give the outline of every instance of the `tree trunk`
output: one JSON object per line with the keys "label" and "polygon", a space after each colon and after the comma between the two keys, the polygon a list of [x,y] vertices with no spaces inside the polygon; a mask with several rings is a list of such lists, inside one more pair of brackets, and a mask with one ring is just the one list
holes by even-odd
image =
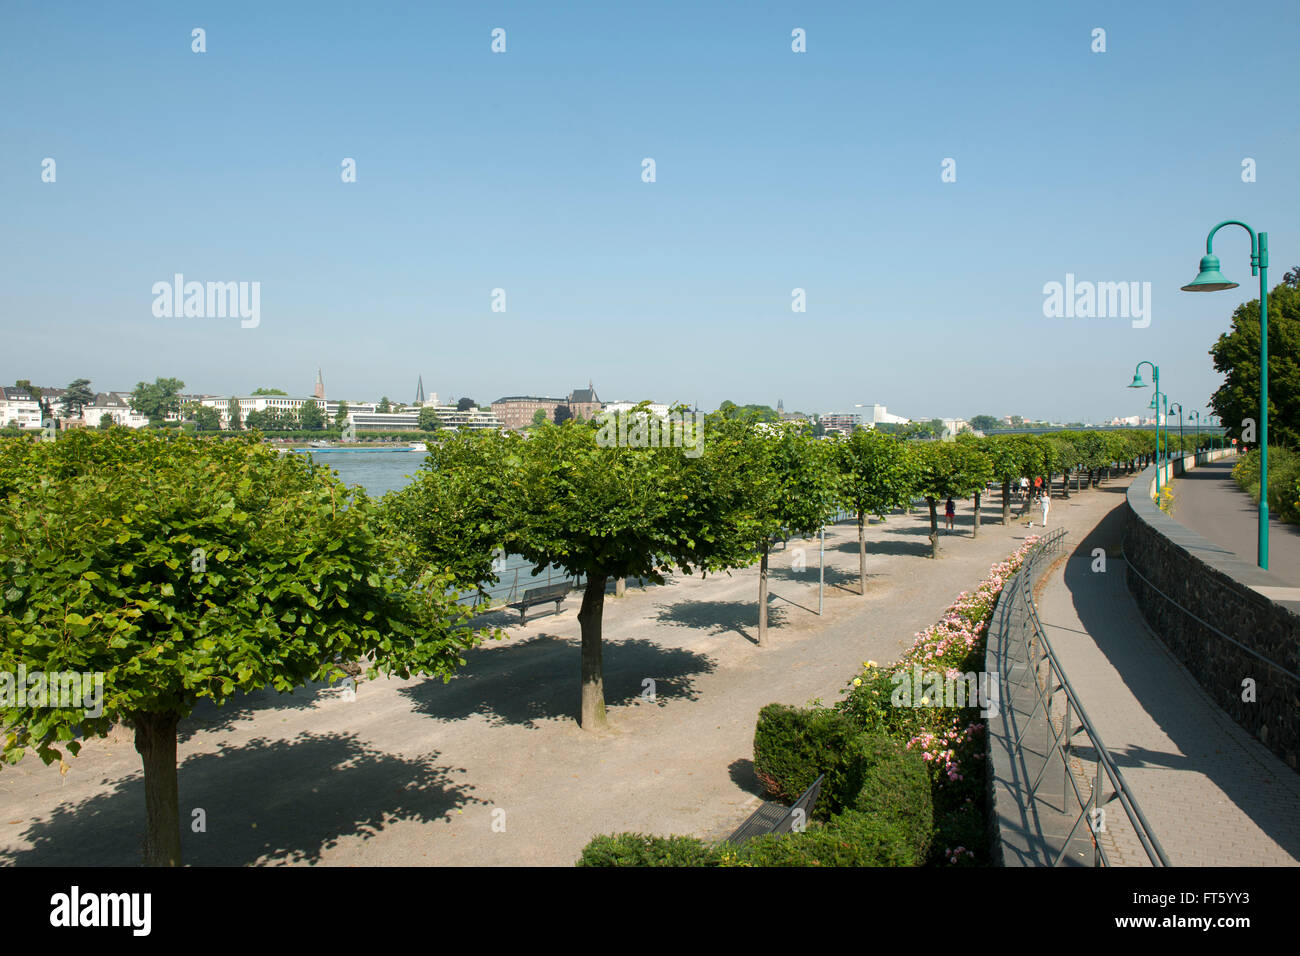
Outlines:
{"label": "tree trunk", "polygon": [[865,531],[866,515],[861,512],[858,515],[858,524],[860,579],[860,594],[865,596],[866,557],[865,542]]}
{"label": "tree trunk", "polygon": [[140,712],[131,715],[130,721],[135,731],[135,747],[141,758],[143,768],[147,823],[143,850],[145,866],[180,866],[182,862],[178,797],[177,764],[177,727],[180,714]]}
{"label": "tree trunk", "polygon": [[766,646],[767,640],[766,635],[767,629],[768,559],[769,544],[764,542],[760,564],[759,597],[759,618],[758,641],[759,646]]}
{"label": "tree trunk", "polygon": [[937,499],[927,496],[926,500],[929,508],[931,531],[930,537],[931,541],[932,549],[930,557],[934,559],[938,557],[939,547],[939,531],[937,521]]}
{"label": "tree trunk", "polygon": [[602,634],[603,606],[607,575],[589,574],[578,617],[580,625],[582,642],[581,661],[581,691],[580,726],[585,730],[598,730],[608,726],[603,690]]}
{"label": "tree trunk", "polygon": [[1070,497],[1069,488],[1070,471],[1068,469],[1062,472],[1062,493],[1061,497],[1067,499]]}
{"label": "tree trunk", "polygon": [[974,515],[972,536],[977,537],[980,524],[980,513],[981,493],[977,491],[974,495]]}
{"label": "tree trunk", "polygon": [[1011,508],[1010,499],[1010,479],[1005,479],[1002,483],[1002,522],[1003,526],[1009,525]]}

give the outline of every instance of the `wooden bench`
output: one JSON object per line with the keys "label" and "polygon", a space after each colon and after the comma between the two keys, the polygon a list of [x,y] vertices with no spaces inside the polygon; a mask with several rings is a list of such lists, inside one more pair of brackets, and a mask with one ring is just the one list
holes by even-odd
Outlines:
{"label": "wooden bench", "polygon": [[797,820],[802,824],[807,823],[825,778],[822,773],[790,807],[771,801],[766,801],[729,836],[725,842],[738,844],[757,836],[792,832]]}
{"label": "wooden bench", "polygon": [[519,609],[521,614],[521,622],[526,622],[527,609],[534,605],[554,602],[557,614],[561,604],[570,592],[572,588],[572,582],[566,581],[562,583],[544,586],[525,590],[522,600],[507,605],[510,607]]}

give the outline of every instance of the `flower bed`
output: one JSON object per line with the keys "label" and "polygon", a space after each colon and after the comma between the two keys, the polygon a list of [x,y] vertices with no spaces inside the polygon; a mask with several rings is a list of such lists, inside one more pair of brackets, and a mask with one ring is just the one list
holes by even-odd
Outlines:
{"label": "flower bed", "polygon": [[[849,716],[861,731],[885,734],[920,753],[930,773],[936,830],[929,865],[987,865],[985,726],[979,716],[980,706],[960,706],[961,695],[943,693],[955,685],[961,689],[960,674],[979,674],[984,665],[986,639],[992,611],[1006,582],[1016,573],[1039,538],[1031,535],[1013,555],[992,567],[987,577],[972,591],[962,592],[939,621],[917,634],[915,642],[896,664],[884,669],[864,661],[864,671],[850,682],[845,698],[833,708]],[[904,688],[912,692],[910,700],[900,700]],[[919,672],[921,687],[909,686]]]}

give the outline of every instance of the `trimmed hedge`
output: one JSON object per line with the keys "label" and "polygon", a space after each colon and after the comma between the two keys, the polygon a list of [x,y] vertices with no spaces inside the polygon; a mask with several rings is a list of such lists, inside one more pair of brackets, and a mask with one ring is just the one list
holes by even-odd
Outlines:
{"label": "trimmed hedge", "polygon": [[591,867],[629,866],[638,867],[718,866],[719,850],[696,838],[684,836],[659,837],[634,833],[623,833],[610,836],[597,836],[585,846],[577,865]]}
{"label": "trimmed hedge", "polygon": [[775,867],[794,866],[876,867],[919,867],[925,860],[924,852],[918,853],[914,842],[904,825],[890,818],[857,811],[847,811],[833,817],[828,823],[810,826],[805,832],[757,837],[723,856],[722,865]]}
{"label": "trimmed hedge", "polygon": [[[778,704],[769,704],[760,711],[754,738],[754,769],[759,782],[776,798],[792,804],[823,772],[828,775],[822,791],[844,793],[842,756],[856,732],[852,722],[837,712],[825,708],[804,709]],[[820,799],[812,812],[816,818],[826,819],[832,811],[827,809],[827,803]]]}

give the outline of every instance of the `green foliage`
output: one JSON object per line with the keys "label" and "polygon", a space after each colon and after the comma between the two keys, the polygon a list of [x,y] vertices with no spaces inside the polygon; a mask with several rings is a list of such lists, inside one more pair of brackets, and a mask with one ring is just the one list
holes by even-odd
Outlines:
{"label": "green foliage", "polygon": [[220,428],[220,417],[219,412],[215,408],[207,406],[201,406],[194,411],[194,420],[199,431],[218,431]]}
{"label": "green foliage", "polygon": [[[1269,294],[1269,442],[1300,449],[1300,289],[1285,284],[1275,287]],[[1233,313],[1230,331],[1221,335],[1210,351],[1216,371],[1224,373],[1225,380],[1208,402],[1226,428],[1227,436],[1241,439],[1243,419],[1259,420],[1260,370],[1259,353],[1260,340],[1259,299],[1254,299],[1239,306]]]}
{"label": "green foliage", "polygon": [[336,428],[341,429],[345,427],[347,423],[349,412],[349,408],[348,403],[344,401],[339,401],[334,419],[334,424]]}
{"label": "green foliage", "polygon": [[251,396],[287,396],[288,393],[279,389],[263,387],[259,387],[250,393]]}
{"label": "green foliage", "polygon": [[422,430],[428,432],[436,431],[444,425],[433,407],[423,407],[419,413],[418,420],[418,427]]}
{"label": "green foliage", "polygon": [[167,414],[180,412],[180,392],[185,382],[175,378],[159,378],[153,383],[139,382],[130,397],[130,407],[136,412],[148,418],[151,425],[157,425],[165,421]]}
{"label": "green foliage", "polygon": [[835,461],[840,477],[838,492],[839,504],[862,518],[868,515],[883,516],[894,509],[905,506],[909,503],[919,477],[919,466],[911,447],[890,436],[873,431],[864,430],[853,433],[847,440],[835,443]]}
{"label": "green foliage", "polygon": [[220,704],[235,694],[273,685],[280,692],[338,675],[335,662],[365,660],[375,672],[449,676],[478,636],[464,625],[468,612],[446,595],[447,576],[432,571],[412,576],[411,588],[393,588],[390,582],[415,559],[373,532],[375,506],[361,491],[345,489],[327,469],[298,456],[279,456],[252,439],[207,439],[115,428],[107,431],[75,430],[50,443],[0,439],[0,580],[0,670],[14,670],[21,661],[29,670],[95,672],[104,674],[104,711],[93,719],[74,709],[7,707],[0,715],[0,724],[9,726],[4,759],[16,762],[30,746],[47,762],[78,751],[77,734],[103,735],[114,721],[152,713],[186,716],[201,697]]}
{"label": "green foliage", "polygon": [[594,837],[583,850],[577,866],[584,867],[612,867],[717,866],[721,850],[693,837],[679,836],[661,837],[632,833]]}
{"label": "green foliage", "polygon": [[518,464],[518,440],[491,432],[461,432],[446,435],[446,439],[432,444],[420,468],[404,488],[384,495],[381,517],[385,531],[409,541],[423,561],[450,577],[458,591],[471,591],[498,580],[492,566],[494,553],[505,544],[507,521],[506,496],[510,494],[510,470]]}
{"label": "green foliage", "polygon": [[920,493],[930,499],[943,500],[950,497],[958,499],[967,498],[983,488],[992,477],[992,466],[989,459],[977,448],[965,442],[925,442],[914,445],[918,466],[917,486]]}
{"label": "green foliage", "polygon": [[84,407],[92,405],[95,397],[93,390],[89,388],[90,380],[79,378],[68,384],[61,400],[63,414],[67,417],[74,417],[80,415]]}
{"label": "green foliage", "polygon": [[[1269,446],[1268,504],[1270,515],[1286,522],[1300,523],[1300,452],[1278,446]],[[1238,485],[1258,504],[1259,498],[1260,472],[1260,449],[1255,448],[1242,455],[1233,469],[1232,474]]]}
{"label": "green foliage", "polygon": [[727,400],[722,402],[715,414],[725,420],[756,422],[778,422],[780,418],[777,412],[769,406],[754,404],[739,405]]}
{"label": "green foliage", "polygon": [[307,401],[298,410],[298,424],[301,429],[311,431],[319,431],[325,428],[325,417],[321,407],[313,401]]}
{"label": "green foliage", "polygon": [[228,426],[229,430],[234,431],[239,431],[243,429],[244,425],[241,408],[236,397],[231,397],[227,403],[227,411],[229,419]]}
{"label": "green foliage", "polygon": [[901,824],[910,835],[918,858],[924,859],[931,842],[934,824],[931,782],[923,760],[918,753],[904,749],[901,744],[883,735],[859,734],[853,738],[843,755],[844,772],[842,793],[831,795],[837,806],[891,819]]}
{"label": "green foliage", "polygon": [[774,867],[903,867],[918,866],[925,862],[924,853],[917,854],[915,840],[906,827],[893,818],[855,811],[847,811],[824,823],[813,823],[802,833],[760,836],[743,844],[722,861],[723,865]]}
{"label": "green foliage", "polygon": [[972,417],[969,421],[971,427],[986,434],[1002,427],[1002,423],[1000,419],[990,415],[977,415]]}
{"label": "green foliage", "polygon": [[[855,772],[844,766],[843,757],[857,732],[851,720],[844,714],[825,708],[804,709],[773,703],[759,711],[753,746],[755,775],[769,793],[787,803],[792,803],[823,773],[827,774],[822,794],[842,796],[850,786],[844,782],[846,773]],[[815,817],[825,819],[833,810],[834,802],[819,800],[813,811]]]}

